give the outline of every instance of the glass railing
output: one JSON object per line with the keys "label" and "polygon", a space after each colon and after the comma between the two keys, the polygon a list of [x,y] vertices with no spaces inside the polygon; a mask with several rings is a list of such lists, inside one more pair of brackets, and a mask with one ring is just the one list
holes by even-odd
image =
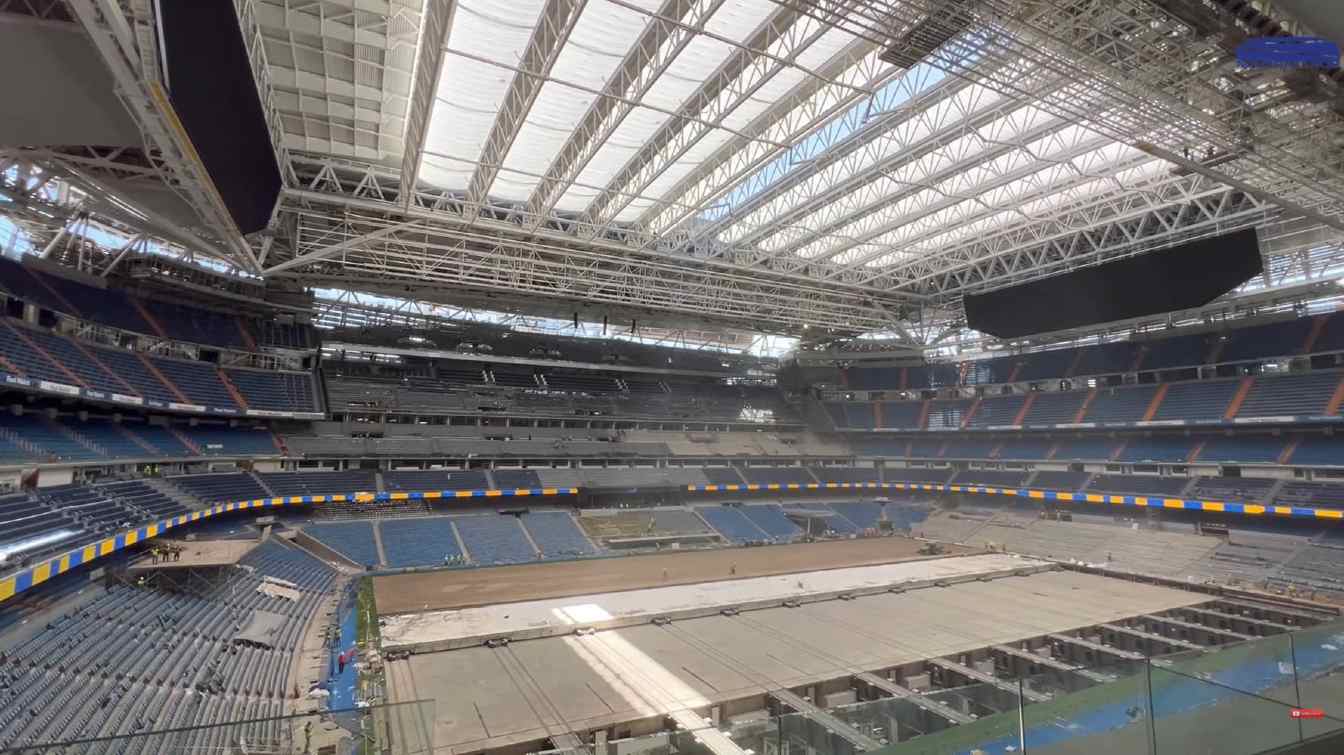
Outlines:
{"label": "glass railing", "polygon": [[[805,712],[791,711],[779,696],[769,695],[772,714],[721,707],[716,721],[703,710],[668,716],[680,726],[676,731],[608,741],[604,749],[593,746],[593,735],[580,732],[575,746],[546,752],[550,755],[886,755],[1141,753],[1148,755],[1249,755],[1344,731],[1344,621],[1243,642],[1149,659],[1106,653],[1108,664],[1078,668],[1044,658],[975,655],[960,660],[996,680],[948,687],[955,674],[906,683],[913,689],[898,689],[870,675],[859,675],[851,686],[819,685]],[[335,751],[411,755],[432,751],[435,704],[430,701],[244,721],[54,744],[7,743],[18,753],[187,752],[314,753],[331,744],[336,727],[356,734],[352,747]],[[1030,668],[1034,673],[1013,677],[1010,668]],[[60,710],[36,714],[66,715]]]}

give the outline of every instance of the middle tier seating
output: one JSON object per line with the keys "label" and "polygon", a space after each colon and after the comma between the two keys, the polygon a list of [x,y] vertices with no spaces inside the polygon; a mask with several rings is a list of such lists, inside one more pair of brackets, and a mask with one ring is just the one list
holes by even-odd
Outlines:
{"label": "middle tier seating", "polygon": [[1145,496],[1178,497],[1190,480],[1185,477],[1166,477],[1143,475],[1099,475],[1090,482],[1086,490],[1114,494],[1128,494]]}
{"label": "middle tier seating", "polygon": [[343,493],[366,492],[376,491],[375,472],[367,470],[351,470],[347,471],[274,473],[259,474],[262,482],[278,496],[327,495]]}

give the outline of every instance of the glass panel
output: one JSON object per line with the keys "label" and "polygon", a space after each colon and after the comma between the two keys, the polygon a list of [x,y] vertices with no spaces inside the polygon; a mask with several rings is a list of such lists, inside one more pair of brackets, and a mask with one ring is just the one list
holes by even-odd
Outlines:
{"label": "glass panel", "polygon": [[1344,640],[1344,621],[1303,630],[1294,634],[1294,656],[1301,693],[1301,708],[1321,710],[1325,715],[1322,719],[1302,719],[1303,737],[1314,737],[1344,728]]}
{"label": "glass panel", "polygon": [[[1149,728],[1145,660],[1110,663],[1104,668],[1071,672],[1077,679],[1072,692],[1062,691],[1048,701],[1027,702],[1023,712],[1023,727],[1027,753],[1067,753],[1100,752],[1147,753],[1151,748],[1151,732]],[[1039,679],[1031,678],[1023,682],[1030,688],[1037,689],[1044,686]]]}
{"label": "glass panel", "polygon": [[1249,755],[1300,741],[1298,722],[1292,715],[1293,705],[1246,693],[1196,677],[1170,671],[1153,663],[1151,673],[1153,719],[1158,753],[1181,753],[1185,755]]}
{"label": "glass panel", "polygon": [[[1013,682],[1011,687],[985,684],[977,684],[926,692],[924,697],[936,704],[931,706],[906,700],[876,701],[885,705],[885,710],[876,707],[863,711],[863,715],[876,715],[879,710],[894,720],[899,743],[882,751],[894,755],[940,755],[981,750],[987,753],[1012,752],[1020,751],[1018,698]],[[859,720],[860,712],[845,710],[845,720]]]}
{"label": "glass panel", "polygon": [[1153,660],[1155,665],[1176,673],[1199,678],[1244,692],[1272,699],[1290,705],[1297,705],[1297,693],[1294,686],[1292,649],[1289,635],[1284,633],[1214,649],[1208,652],[1190,651]]}

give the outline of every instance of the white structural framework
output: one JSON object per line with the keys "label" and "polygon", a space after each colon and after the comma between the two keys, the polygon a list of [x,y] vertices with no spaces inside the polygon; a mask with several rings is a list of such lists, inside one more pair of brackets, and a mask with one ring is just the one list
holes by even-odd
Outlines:
{"label": "white structural framework", "polygon": [[[1259,5],[1234,13],[1213,0],[295,0],[233,0],[285,184],[271,231],[247,245],[230,236],[209,186],[173,148],[149,101],[126,96],[166,174],[191,197],[206,222],[213,251],[243,268],[323,286],[388,291],[399,286],[491,297],[515,307],[534,299],[689,315],[776,332],[796,332],[807,326],[846,332],[900,329],[913,315],[956,322],[960,295],[1246,227],[1262,228],[1267,274],[1248,288],[1265,296],[1339,277],[1344,267],[1344,77],[1335,72],[1244,71],[1231,53],[1239,39],[1266,31]],[[152,3],[70,0],[73,16],[95,39],[127,90],[153,92],[152,37],[133,33],[152,21]],[[1276,10],[1276,29],[1304,32]]]}

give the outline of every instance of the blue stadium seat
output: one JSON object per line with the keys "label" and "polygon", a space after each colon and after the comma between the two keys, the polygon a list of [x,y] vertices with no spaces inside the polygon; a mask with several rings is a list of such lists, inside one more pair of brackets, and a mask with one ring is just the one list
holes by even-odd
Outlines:
{"label": "blue stadium seat", "polygon": [[466,561],[458,542],[451,517],[425,517],[389,519],[378,522],[387,566],[393,568],[457,565]]}
{"label": "blue stadium seat", "polygon": [[1312,372],[1301,374],[1274,376],[1265,375],[1257,377],[1237,413],[1237,417],[1268,417],[1317,416],[1325,414],[1329,402],[1344,373],[1336,372]]}
{"label": "blue stadium seat", "polygon": [[527,530],[545,558],[573,558],[593,555],[598,552],[592,543],[579,528],[573,516],[567,512],[559,511],[535,511],[527,513],[520,517],[520,522]]}
{"label": "blue stadium seat", "polygon": [[771,538],[742,513],[737,506],[700,506],[695,510],[716,530],[728,540],[735,543],[763,542]]}
{"label": "blue stadium seat", "polygon": [[485,489],[489,487],[485,472],[477,470],[402,470],[383,473],[384,487],[390,491],[421,491],[462,490]]}
{"label": "blue stadium seat", "polygon": [[371,521],[345,521],[343,522],[326,522],[310,524],[304,528],[304,532],[334,550],[361,566],[377,566],[380,562]]}
{"label": "blue stadium seat", "polygon": [[464,516],[455,518],[454,523],[472,561],[481,565],[519,563],[534,561],[537,557],[537,553],[529,542],[517,518],[510,515],[489,514],[477,516]]}
{"label": "blue stadium seat", "polygon": [[781,507],[776,504],[752,504],[739,507],[740,512],[753,524],[771,539],[777,542],[791,542],[802,535],[802,530],[788,518]]}
{"label": "blue stadium seat", "polygon": [[1155,437],[1153,438],[1134,438],[1127,441],[1116,459],[1116,461],[1185,463],[1193,449],[1192,439],[1181,437]]}

